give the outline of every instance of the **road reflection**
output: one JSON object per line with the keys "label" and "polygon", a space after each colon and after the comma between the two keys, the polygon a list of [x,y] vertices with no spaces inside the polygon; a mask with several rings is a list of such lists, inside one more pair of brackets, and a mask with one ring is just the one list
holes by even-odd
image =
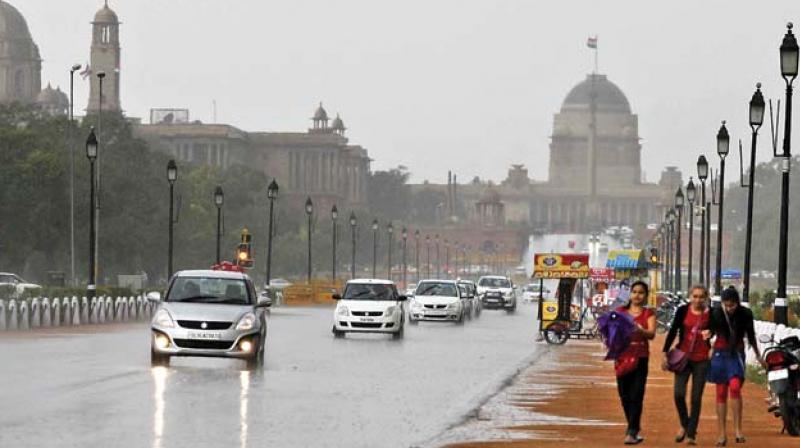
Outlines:
{"label": "road reflection", "polygon": [[245,448],[247,446],[248,426],[248,397],[251,377],[250,376],[250,371],[241,371],[240,374],[240,444],[241,448]]}
{"label": "road reflection", "polygon": [[169,372],[166,367],[152,367],[151,372],[154,383],[154,410],[153,433],[153,448],[161,448],[164,428],[164,421],[165,401],[164,396],[166,387],[166,383]]}

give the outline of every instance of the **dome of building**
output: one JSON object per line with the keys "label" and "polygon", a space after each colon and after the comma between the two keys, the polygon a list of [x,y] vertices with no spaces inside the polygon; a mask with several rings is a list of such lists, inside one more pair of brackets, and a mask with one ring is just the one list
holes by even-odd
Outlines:
{"label": "dome of building", "polygon": [[36,102],[42,109],[53,115],[57,115],[66,114],[69,107],[69,97],[59,88],[53,89],[49,83],[48,83],[47,87],[38,94]]}
{"label": "dome of building", "polygon": [[319,106],[315,112],[313,119],[316,121],[327,121],[328,117],[327,113],[323,107],[321,102]]}
{"label": "dome of building", "polygon": [[629,102],[620,88],[608,80],[606,75],[594,74],[589,74],[586,79],[577,85],[569,92],[564,101],[561,108],[562,112],[568,110],[587,110],[590,105],[592,97],[592,90],[594,89],[596,101],[596,106],[598,111],[605,111],[627,113],[631,113]]}
{"label": "dome of building", "polygon": [[19,11],[13,6],[5,1],[0,1],[0,41],[1,45],[0,56],[6,58],[39,60],[40,56],[38,48],[32,38],[26,21]]}
{"label": "dome of building", "polygon": [[338,113],[337,115],[332,122],[332,129],[336,131],[343,131],[346,129],[342,120],[339,115]]}
{"label": "dome of building", "polygon": [[93,23],[119,23],[118,16],[113,10],[109,8],[107,1],[106,1],[103,7],[95,14]]}

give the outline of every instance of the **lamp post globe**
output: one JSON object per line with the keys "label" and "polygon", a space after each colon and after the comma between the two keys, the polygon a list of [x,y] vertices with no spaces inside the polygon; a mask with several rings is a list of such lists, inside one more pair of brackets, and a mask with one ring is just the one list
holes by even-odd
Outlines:
{"label": "lamp post globe", "polygon": [[680,208],[682,208],[685,204],[685,197],[681,187],[679,187],[675,195],[675,206],[678,211],[679,209],[678,213],[680,213]]}
{"label": "lamp post globe", "polygon": [[729,147],[730,139],[728,131],[726,127],[726,121],[722,121],[722,123],[718,131],[716,139],[717,139],[717,152],[720,157],[724,159],[728,155],[729,151]]}
{"label": "lamp post globe", "polygon": [[269,185],[267,189],[267,194],[269,199],[272,200],[276,199],[279,191],[279,186],[275,179],[273,179],[271,183]]}
{"label": "lamp post globe", "polygon": [[224,202],[224,193],[222,187],[218,185],[215,189],[214,196],[214,202],[217,208],[223,207],[222,206]]}
{"label": "lamp post globe", "polygon": [[763,123],[765,108],[765,103],[763,95],[761,91],[761,83],[759,82],[756,86],[757,88],[752,97],[749,104],[749,122],[754,131],[761,127]]}
{"label": "lamp post globe", "polygon": [[708,177],[708,172],[709,174],[708,167],[709,167],[707,159],[704,155],[699,155],[697,162],[697,169],[698,177],[703,183]]}
{"label": "lamp post globe", "polygon": [[308,197],[305,203],[305,211],[307,215],[311,215],[313,212],[313,203],[310,197]]}
{"label": "lamp post globe", "polygon": [[86,142],[86,154],[88,159],[92,162],[97,158],[98,145],[98,141],[96,135],[94,127],[92,127]]}
{"label": "lamp post globe", "polygon": [[178,170],[177,165],[174,159],[170,159],[167,165],[167,179],[170,183],[174,183],[177,179]]}
{"label": "lamp post globe", "polygon": [[798,56],[800,52],[796,38],[792,31],[793,25],[790,21],[787,25],[787,31],[780,47],[780,58],[781,74],[788,82],[798,76]]}

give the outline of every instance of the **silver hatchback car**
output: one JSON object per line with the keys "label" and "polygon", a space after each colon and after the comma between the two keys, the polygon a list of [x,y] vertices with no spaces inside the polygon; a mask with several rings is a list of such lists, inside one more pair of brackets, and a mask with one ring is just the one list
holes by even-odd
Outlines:
{"label": "silver hatchback car", "polygon": [[147,299],[159,302],[151,323],[151,363],[155,366],[168,365],[171,356],[196,356],[237,358],[244,359],[250,368],[263,364],[267,327],[265,311],[271,304],[270,298],[257,296],[250,278],[245,274],[237,272],[209,270],[178,271],[173,277],[163,300],[156,294],[149,294]]}

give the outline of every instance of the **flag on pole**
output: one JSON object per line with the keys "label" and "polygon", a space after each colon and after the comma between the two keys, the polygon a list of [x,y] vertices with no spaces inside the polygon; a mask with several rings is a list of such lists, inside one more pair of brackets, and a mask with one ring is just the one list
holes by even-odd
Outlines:
{"label": "flag on pole", "polygon": [[88,63],[86,65],[85,63],[85,68],[79,73],[83,79],[85,79],[91,75],[92,71]]}
{"label": "flag on pole", "polygon": [[593,49],[597,49],[597,38],[596,36],[594,37],[589,37],[587,41],[587,45],[588,47]]}

